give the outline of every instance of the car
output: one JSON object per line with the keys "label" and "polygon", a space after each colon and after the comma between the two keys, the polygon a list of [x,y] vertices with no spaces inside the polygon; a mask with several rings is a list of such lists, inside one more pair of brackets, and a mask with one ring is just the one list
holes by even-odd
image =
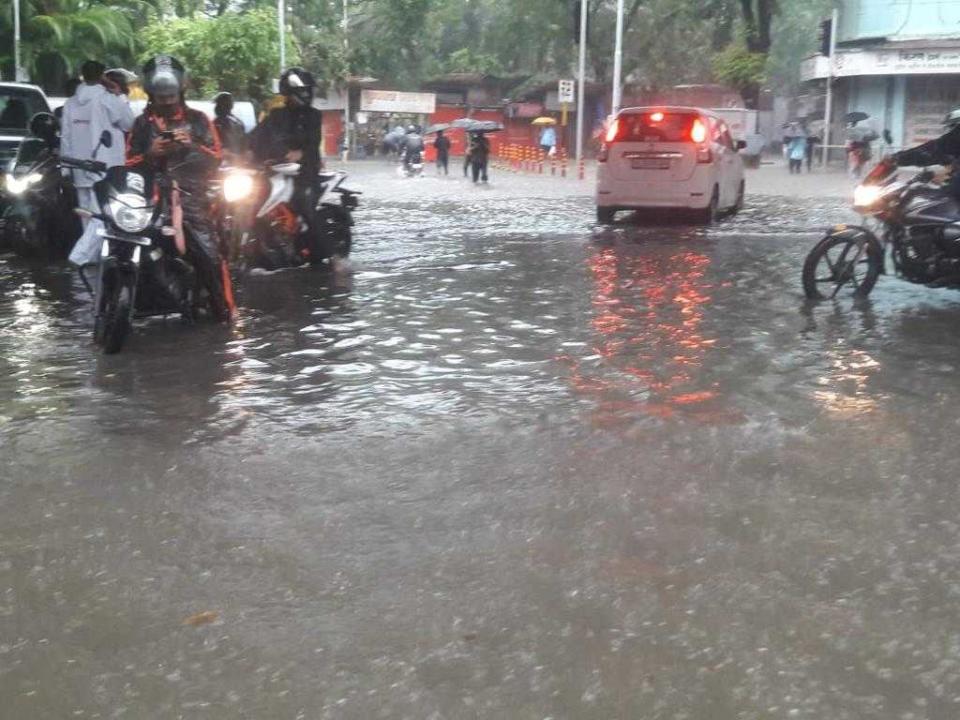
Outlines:
{"label": "car", "polygon": [[0,82],[0,169],[5,170],[15,155],[22,139],[27,135],[29,122],[34,115],[40,112],[50,112],[50,106],[44,93],[39,87],[27,84],[10,82]]}
{"label": "car", "polygon": [[746,145],[741,141],[734,141],[726,122],[710,110],[690,107],[632,107],[621,110],[607,127],[598,161],[596,200],[597,220],[604,224],[613,222],[616,212],[623,210],[678,210],[694,212],[700,221],[711,224],[722,212],[736,213],[743,205],[745,194],[744,166],[738,151]]}
{"label": "car", "polygon": [[[248,101],[236,101],[234,104],[233,113],[243,124],[245,132],[249,133],[257,124],[255,111],[252,103]],[[187,106],[205,113],[212,121],[215,117],[214,110],[214,103],[209,101],[187,100]],[[145,100],[132,100],[130,104],[135,116],[142,113],[147,103]]]}

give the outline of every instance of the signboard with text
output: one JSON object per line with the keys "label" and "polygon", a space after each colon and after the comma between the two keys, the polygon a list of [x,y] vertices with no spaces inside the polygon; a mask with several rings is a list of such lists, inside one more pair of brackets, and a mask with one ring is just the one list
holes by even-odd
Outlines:
{"label": "signboard with text", "polygon": [[575,99],[575,84],[573,79],[563,79],[558,82],[558,102],[562,104],[565,103],[573,103]]}
{"label": "signboard with text", "polygon": [[428,115],[435,112],[436,104],[436,96],[432,93],[418,93],[363,89],[361,93],[360,110],[370,112],[423,114]]}
{"label": "signboard with text", "polygon": [[[868,75],[953,74],[960,73],[960,47],[916,50],[894,49],[886,49],[838,52],[834,58],[834,77],[844,77]],[[829,59],[822,56],[815,56],[804,61],[801,67],[801,76],[803,80],[826,78],[829,73]]]}

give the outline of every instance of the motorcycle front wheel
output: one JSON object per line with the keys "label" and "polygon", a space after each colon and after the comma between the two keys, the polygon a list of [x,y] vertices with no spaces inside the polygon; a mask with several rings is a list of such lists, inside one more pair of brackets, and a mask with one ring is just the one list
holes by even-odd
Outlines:
{"label": "motorcycle front wheel", "polygon": [[130,329],[130,320],[133,297],[132,279],[122,275],[115,265],[104,265],[94,327],[94,341],[101,346],[106,354],[120,353]]}
{"label": "motorcycle front wheel", "polygon": [[866,242],[849,237],[831,235],[823,239],[811,250],[804,263],[802,275],[804,291],[808,299],[816,300],[833,299],[842,296],[866,298],[872,290],[882,269],[882,259],[871,253]]}

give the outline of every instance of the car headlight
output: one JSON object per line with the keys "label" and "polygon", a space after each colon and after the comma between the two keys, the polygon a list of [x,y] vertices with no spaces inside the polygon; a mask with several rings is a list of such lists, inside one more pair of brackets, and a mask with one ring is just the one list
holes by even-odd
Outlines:
{"label": "car headlight", "polygon": [[882,195],[882,188],[875,185],[859,185],[854,192],[854,207],[869,208],[875,205]]}
{"label": "car headlight", "polygon": [[109,204],[110,213],[117,226],[122,230],[131,234],[142,232],[149,224],[152,217],[152,208],[144,205],[144,200],[141,196],[133,194],[123,194],[112,200]]}
{"label": "car headlight", "polygon": [[249,174],[240,172],[234,172],[226,175],[223,182],[223,194],[226,201],[232,203],[245,199],[252,193],[254,184],[253,179]]}
{"label": "car headlight", "polygon": [[8,173],[6,177],[6,187],[7,191],[14,195],[22,194],[29,186],[39,182],[44,178],[40,173],[32,173],[28,175],[20,177],[15,177],[12,173]]}

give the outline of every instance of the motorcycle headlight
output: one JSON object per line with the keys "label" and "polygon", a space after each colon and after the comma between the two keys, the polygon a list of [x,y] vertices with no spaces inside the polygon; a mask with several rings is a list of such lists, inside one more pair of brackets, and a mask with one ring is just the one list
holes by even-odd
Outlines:
{"label": "motorcycle headlight", "polygon": [[11,173],[6,174],[6,187],[7,191],[14,195],[22,194],[29,186],[37,183],[42,180],[42,175],[38,173],[32,173],[28,175],[17,178]]}
{"label": "motorcycle headlight", "polygon": [[148,225],[152,217],[152,208],[144,206],[144,199],[140,196],[133,194],[122,194],[109,203],[110,214],[117,226],[124,231],[132,234],[142,232]]}
{"label": "motorcycle headlight", "polygon": [[254,184],[253,179],[249,174],[245,173],[234,172],[227,174],[223,182],[223,194],[226,201],[231,203],[239,201],[244,199],[252,193]]}
{"label": "motorcycle headlight", "polygon": [[869,208],[873,207],[882,196],[882,188],[875,185],[859,185],[854,192],[854,207]]}

